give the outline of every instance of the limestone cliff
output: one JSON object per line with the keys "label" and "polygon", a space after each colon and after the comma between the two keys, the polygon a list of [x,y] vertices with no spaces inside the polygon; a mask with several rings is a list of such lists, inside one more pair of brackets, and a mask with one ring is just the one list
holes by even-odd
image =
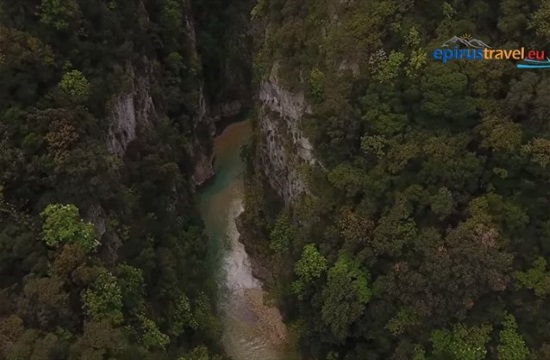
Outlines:
{"label": "limestone cliff", "polygon": [[[153,71],[150,69],[137,75],[132,66],[128,66],[129,85],[126,91],[115,97],[111,111],[110,122],[110,128],[107,142],[108,148],[113,155],[123,157],[129,143],[136,139],[141,129],[154,123],[162,114],[154,105],[152,93],[154,81]],[[204,88],[202,84],[198,90],[198,101],[193,107],[192,119],[194,128],[201,126],[208,129],[211,140],[215,134],[215,122],[226,113],[232,114],[236,111],[240,111],[240,104],[230,104],[222,106],[217,106],[213,112],[204,93]],[[193,163],[192,181],[194,186],[200,186],[214,175],[212,164],[211,150],[195,136],[188,150]],[[189,45],[195,58],[199,57],[197,49],[195,25],[192,19],[186,17],[186,23]],[[149,62],[146,58],[145,63]]]}
{"label": "limestone cliff", "polygon": [[[115,97],[111,111],[109,135],[107,141],[108,148],[111,153],[119,157],[123,156],[129,144],[136,139],[141,129],[152,124],[161,114],[157,110],[153,102],[152,91],[153,81],[149,73],[137,76],[130,66],[128,72],[131,79],[129,89]],[[192,177],[194,186],[199,186],[213,176],[211,151],[195,138],[193,144],[188,150],[194,162],[194,171]],[[195,108],[197,109],[192,117],[195,127],[202,123],[208,128],[211,137],[215,136],[215,117],[211,116],[201,88],[199,92],[199,102]]]}
{"label": "limestone cliff", "polygon": [[[214,175],[214,171],[212,165],[213,160],[211,150],[202,145],[196,137],[192,147],[189,151],[192,153],[192,158],[194,162],[194,171],[192,177],[193,185],[196,187],[202,185]],[[194,123],[195,127],[202,122],[208,130],[210,137],[213,138],[215,134],[215,118],[210,115],[209,108],[205,99],[202,86],[200,90],[198,109],[194,117]]]}
{"label": "limestone cliff", "polygon": [[151,79],[149,73],[137,77],[132,66],[128,66],[127,70],[130,80],[130,85],[128,90],[116,96],[111,111],[109,133],[107,143],[109,151],[114,155],[121,157],[123,156],[129,143],[136,139],[138,126],[143,126],[150,123],[157,114],[155,108],[151,94]]}
{"label": "limestone cliff", "polygon": [[[143,58],[140,62],[138,71],[136,65],[126,64],[126,81],[121,92],[111,99],[108,122],[109,126],[106,141],[106,146],[110,153],[122,161],[129,145],[139,137],[147,128],[152,129],[157,121],[166,115],[162,112],[162,106],[155,106],[155,89],[159,88],[157,81],[158,73],[155,72],[156,60]],[[204,93],[202,83],[198,91],[197,104],[192,104],[190,118],[193,123],[194,134],[187,150],[189,157],[193,161],[191,179],[194,188],[201,185],[213,176],[211,148],[207,144],[214,138],[216,131],[215,121],[227,114],[233,114],[240,109],[240,104],[231,104],[219,105],[212,111]],[[104,257],[107,262],[115,264],[118,249],[121,245],[121,241],[116,232],[109,227],[107,219],[109,215],[100,204],[92,204],[86,213],[86,218],[93,223],[98,237],[104,245]],[[192,19],[187,18],[186,23],[189,45],[195,57],[199,56],[196,47],[195,31]],[[200,127],[208,129],[209,138],[204,140],[204,132],[199,136],[196,129]],[[177,193],[172,199],[177,199]]]}
{"label": "limestone cliff", "polygon": [[312,152],[312,147],[309,141],[304,135],[302,129],[302,117],[310,111],[303,93],[293,93],[284,89],[279,83],[277,74],[278,68],[275,63],[268,79],[261,82],[259,93],[260,109],[258,117],[259,146],[259,157],[260,165],[270,184],[280,197],[288,204],[292,202],[303,192],[307,190],[302,173],[303,166],[316,164]]}
{"label": "limestone cliff", "polygon": [[[198,109],[194,117],[195,126],[201,124],[207,128],[211,140],[216,136],[216,132],[221,130],[223,124],[220,122],[225,119],[231,119],[241,114],[243,106],[240,100],[236,100],[214,105],[208,104],[203,92],[203,88],[201,88]],[[194,161],[194,171],[192,177],[194,187],[200,187],[214,175],[213,166],[212,168],[213,158],[212,151],[196,139],[193,145],[189,150]]]}

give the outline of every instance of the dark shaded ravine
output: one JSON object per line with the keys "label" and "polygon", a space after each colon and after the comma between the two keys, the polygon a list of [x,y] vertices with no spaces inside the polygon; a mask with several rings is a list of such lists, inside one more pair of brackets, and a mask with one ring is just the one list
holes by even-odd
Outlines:
{"label": "dark shaded ravine", "polygon": [[250,122],[244,121],[229,125],[215,140],[214,149],[215,161],[214,168],[216,176],[199,194],[199,206],[210,241],[210,252],[213,258],[220,259],[212,262],[218,267],[219,274],[220,294],[224,328],[223,344],[227,354],[235,360],[273,360],[294,358],[287,349],[288,336],[286,327],[277,308],[266,306],[263,299],[264,295],[261,282],[252,275],[249,259],[245,251],[243,244],[239,242],[239,234],[234,220],[243,210],[243,164],[239,156],[241,147],[249,141],[252,131]]}

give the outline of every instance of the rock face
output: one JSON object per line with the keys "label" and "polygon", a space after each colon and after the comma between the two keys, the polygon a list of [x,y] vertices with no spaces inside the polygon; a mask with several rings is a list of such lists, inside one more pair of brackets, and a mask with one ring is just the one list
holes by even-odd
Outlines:
{"label": "rock face", "polygon": [[112,154],[122,157],[124,154],[129,143],[136,139],[138,125],[142,125],[149,124],[156,115],[156,113],[150,90],[151,89],[150,78],[147,74],[136,78],[133,68],[129,66],[128,71],[132,81],[130,90],[124,93],[120,94],[115,98],[114,105],[111,111],[111,124],[108,139],[108,148]]}
{"label": "rock face", "polygon": [[[119,94],[112,100],[109,120],[110,124],[106,144],[109,152],[122,160],[130,143],[135,140],[143,129],[151,126],[163,115],[155,106],[152,93],[155,81],[155,75],[150,65],[144,65],[138,72],[131,65],[127,65],[128,83],[125,90]],[[111,231],[107,225],[108,215],[100,204],[92,204],[86,216],[94,225],[97,234],[104,246],[104,256],[107,262],[115,263],[117,250],[121,245],[121,241],[115,231]],[[192,176],[192,182],[194,186],[200,186],[214,175],[211,151],[204,143],[195,138],[188,150],[194,162],[194,172]],[[211,138],[215,137],[215,117],[212,116],[201,85],[198,102],[195,107],[195,113],[191,115],[195,128],[199,126],[206,127],[209,131]],[[186,25],[188,32],[189,47],[195,52],[194,57],[199,57],[196,47],[195,29],[192,19],[186,18]],[[231,114],[240,110],[240,104],[228,104],[216,112],[223,114]],[[143,59],[143,64],[150,64],[149,59]]]}
{"label": "rock face", "polygon": [[[153,77],[150,73],[146,72],[137,76],[133,69],[129,67],[129,76],[131,80],[130,89],[116,97],[111,112],[111,124],[107,144],[111,153],[119,157],[123,156],[129,143],[136,139],[140,128],[150,125],[154,122],[158,115],[154,105],[151,93]],[[195,107],[196,111],[192,116],[195,127],[202,126],[207,128],[212,139],[215,135],[215,123],[220,117],[233,116],[241,111],[241,104],[237,101],[214,107],[213,112],[205,98],[202,86],[199,90],[199,98],[198,103]],[[194,171],[192,177],[194,187],[200,186],[213,176],[211,149],[195,139],[188,150],[194,163]],[[192,19],[186,17],[186,23],[189,45],[197,58],[195,27]]]}
{"label": "rock face", "polygon": [[[158,116],[153,101],[151,93],[151,78],[148,74],[136,76],[130,67],[129,73],[132,79],[130,90],[117,96],[114,102],[111,112],[111,125],[107,142],[107,146],[112,154],[119,157],[123,156],[129,143],[136,139],[141,128],[151,125]],[[212,157],[209,150],[196,139],[189,150],[194,162],[194,171],[192,178],[194,186],[200,186],[214,175],[212,164]],[[210,116],[210,112],[200,88],[199,103],[196,107],[197,111],[193,115],[194,126],[205,125],[208,129],[212,138],[215,134],[214,118]]]}
{"label": "rock face", "polygon": [[214,171],[212,165],[212,156],[207,156],[201,146],[199,145],[195,146],[196,152],[194,158],[195,163],[194,172],[192,176],[193,183],[195,187],[203,185],[207,181],[214,176]]}
{"label": "rock face", "polygon": [[234,100],[234,101],[223,103],[219,106],[220,110],[220,118],[227,118],[236,116],[240,114],[242,110],[242,105],[241,101],[237,100]]}
{"label": "rock face", "polygon": [[[110,119],[110,125],[107,140],[107,147],[110,153],[120,158],[123,157],[129,144],[137,138],[140,127],[149,125],[153,122],[157,115],[150,89],[152,88],[151,83],[151,77],[149,73],[145,73],[144,75],[136,76],[133,68],[128,66],[128,72],[131,82],[128,90],[115,97],[111,110]],[[103,251],[103,256],[106,262],[112,264],[116,263],[117,257],[117,250],[121,245],[121,241],[115,231],[109,231],[107,224],[107,214],[104,209],[100,204],[94,204],[88,209],[87,217],[93,224],[98,238],[104,246]]]}
{"label": "rock face", "polygon": [[[195,188],[201,185],[214,176],[214,171],[212,165],[212,157],[211,150],[204,148],[196,138],[192,148],[190,150],[194,164],[194,171],[192,177],[192,184]],[[195,126],[199,123],[205,122],[211,137],[215,136],[215,123],[210,110],[204,95],[204,88],[201,86],[199,93],[199,102],[196,114],[194,114],[194,120]],[[186,20],[186,25],[189,42],[195,57],[199,57],[197,49],[197,45],[195,25],[192,19],[187,17]]]}
{"label": "rock face", "polygon": [[274,66],[269,79],[261,83],[259,95],[259,99],[261,104],[258,121],[259,139],[259,158],[261,167],[272,187],[286,204],[292,203],[301,193],[307,190],[301,170],[307,165],[316,164],[312,152],[312,146],[301,130],[302,117],[310,111],[302,93],[292,93],[284,89],[278,84],[277,75],[277,66]]}
{"label": "rock face", "polygon": [[[111,113],[111,124],[107,144],[111,153],[119,157],[123,156],[129,143],[136,139],[140,128],[151,125],[158,116],[151,95],[151,82],[147,76],[135,77],[132,69],[132,85],[131,90],[116,97]],[[194,162],[194,171],[192,176],[193,186],[200,186],[214,175],[211,151],[196,139],[188,150]],[[211,115],[201,90],[197,110],[193,117],[195,126],[201,125],[207,127],[212,138],[215,134],[215,118]]]}
{"label": "rock face", "polygon": [[[218,105],[207,105],[201,90],[199,110],[195,116],[195,125],[201,124],[207,127],[212,139],[216,136],[217,127],[220,127],[219,122],[225,119],[236,117],[242,113],[243,108],[242,101],[236,100],[222,103]],[[213,162],[213,157],[210,149],[207,149],[196,140],[191,151],[195,165],[194,166],[194,172],[192,178],[194,187],[198,187],[202,185],[214,176],[214,171],[212,166]]]}
{"label": "rock face", "polygon": [[[193,186],[196,187],[203,185],[208,180],[214,176],[214,171],[212,165],[212,154],[210,149],[207,149],[199,143],[198,139],[195,139],[192,149],[190,149],[194,163],[194,171],[192,177]],[[211,117],[211,112],[208,106],[203,93],[202,87],[200,90],[198,109],[194,117],[195,126],[201,124],[207,127],[211,138],[215,136],[216,129],[215,126],[215,118]]]}
{"label": "rock face", "polygon": [[115,231],[110,231],[107,224],[107,214],[103,207],[98,204],[93,204],[88,210],[85,218],[93,224],[97,237],[104,246],[102,249],[102,257],[107,264],[115,265],[118,256],[117,253],[118,249],[123,245],[121,240]]}

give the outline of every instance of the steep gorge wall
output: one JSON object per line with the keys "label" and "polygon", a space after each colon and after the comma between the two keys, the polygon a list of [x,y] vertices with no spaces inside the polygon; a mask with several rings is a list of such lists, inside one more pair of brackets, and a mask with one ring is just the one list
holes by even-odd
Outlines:
{"label": "steep gorge wall", "polygon": [[[107,142],[108,149],[111,153],[119,158],[123,157],[128,145],[138,137],[141,130],[154,124],[155,120],[164,115],[155,106],[152,93],[155,80],[155,75],[151,69],[147,69],[144,73],[137,74],[133,67],[129,65],[127,71],[132,82],[127,91],[116,96],[111,110],[110,121],[110,127]],[[215,123],[225,116],[231,116],[240,111],[240,107],[233,104],[222,104],[211,108],[204,92],[204,87],[202,83],[198,91],[198,103],[192,108],[196,109],[192,115],[193,127],[195,131],[200,124],[207,128],[210,136],[209,143],[215,135],[216,129]],[[193,186],[200,186],[213,176],[212,159],[211,150],[201,143],[195,133],[193,141],[188,150],[190,155],[194,162],[192,178]],[[193,56],[198,58],[195,26],[193,20],[187,17],[186,23],[189,45],[193,52]],[[150,62],[146,59],[145,63]]]}
{"label": "steep gorge wall", "polygon": [[[155,106],[154,95],[155,88],[159,87],[157,76],[154,69],[156,61],[148,59],[142,59],[142,65],[139,72],[132,63],[126,65],[127,83],[123,91],[113,97],[110,104],[109,120],[109,127],[106,140],[106,147],[110,154],[122,161],[130,144],[135,141],[148,129],[154,129],[155,123],[165,115],[161,109]],[[198,91],[198,102],[192,106],[195,110],[191,117],[193,124],[194,133],[186,151],[193,162],[191,178],[193,189],[205,183],[214,175],[212,164],[212,150],[204,143],[210,143],[216,133],[216,122],[220,120],[225,116],[233,116],[242,109],[234,104],[224,104],[215,106],[213,111],[209,105],[204,92],[204,87],[202,83]],[[117,259],[117,251],[122,243],[116,231],[111,231],[108,224],[108,215],[105,209],[99,204],[92,204],[88,210],[86,216],[94,225],[97,236],[105,246],[104,258],[113,265]],[[192,19],[186,17],[186,23],[189,45],[195,57],[199,57],[196,45],[195,26]],[[209,135],[209,139],[199,139],[196,129],[200,125],[206,127]],[[178,198],[175,193],[174,199]]]}
{"label": "steep gorge wall", "polygon": [[271,186],[286,204],[290,204],[297,199],[299,195],[307,190],[303,174],[304,167],[314,165],[316,161],[312,152],[312,146],[302,130],[302,117],[310,111],[303,93],[294,93],[285,89],[279,84],[278,75],[278,67],[276,63],[272,69],[269,77],[261,82],[259,91],[258,138],[258,153],[261,168]]}
{"label": "steep gorge wall", "polygon": [[[318,115],[324,98],[330,98],[332,105],[341,106],[346,103],[345,98],[349,92],[348,85],[363,71],[371,69],[374,57],[358,48],[357,38],[344,29],[348,22],[353,22],[352,13],[365,6],[365,2],[333,0],[318,2],[260,0],[253,10],[251,31],[254,35],[255,75],[260,78],[258,102],[259,109],[258,122],[259,133],[258,148],[259,166],[273,188],[288,206],[303,193],[308,192],[307,177],[305,173],[313,167],[318,167],[321,171],[326,172],[320,152],[315,156],[314,143],[320,140],[316,129],[309,132],[309,136],[317,136],[317,140],[309,137],[305,130],[305,118]],[[341,85],[336,88],[334,80]],[[327,112],[325,106],[321,111]]]}
{"label": "steep gorge wall", "polygon": [[143,75],[137,76],[133,68],[129,65],[127,70],[131,79],[131,86],[129,90],[116,96],[111,110],[110,119],[110,127],[107,142],[107,146],[111,154],[122,157],[127,149],[128,144],[136,139],[138,132],[138,127],[151,123],[157,115],[151,94],[152,90],[151,79],[149,75]]}

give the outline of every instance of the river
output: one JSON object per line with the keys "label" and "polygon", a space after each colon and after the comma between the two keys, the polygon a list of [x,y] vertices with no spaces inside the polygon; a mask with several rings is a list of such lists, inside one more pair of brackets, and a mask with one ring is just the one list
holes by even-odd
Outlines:
{"label": "river", "polygon": [[215,159],[214,168],[216,176],[199,194],[199,207],[210,241],[209,247],[211,257],[220,261],[212,261],[219,266],[220,304],[223,314],[224,333],[222,340],[226,353],[234,360],[287,360],[293,358],[286,348],[288,337],[286,327],[277,308],[266,306],[263,301],[264,295],[261,282],[252,275],[249,258],[245,251],[243,244],[239,242],[239,234],[234,220],[243,210],[243,164],[240,158],[240,148],[250,140],[252,131],[250,122],[245,121],[230,125],[215,139],[214,148]]}

